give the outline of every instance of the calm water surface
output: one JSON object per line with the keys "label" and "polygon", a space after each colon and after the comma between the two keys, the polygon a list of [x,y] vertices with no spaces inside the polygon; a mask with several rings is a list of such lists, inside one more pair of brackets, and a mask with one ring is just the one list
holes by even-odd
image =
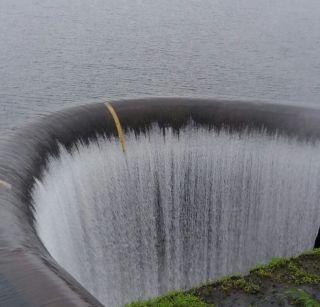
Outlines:
{"label": "calm water surface", "polygon": [[0,0],[0,132],[18,127],[37,116],[72,105],[109,98],[113,99],[129,97],[154,96],[203,96],[278,101],[285,101],[296,104],[320,104],[320,4],[318,0],[193,0],[164,0],[158,1],[136,0],[16,0]]}

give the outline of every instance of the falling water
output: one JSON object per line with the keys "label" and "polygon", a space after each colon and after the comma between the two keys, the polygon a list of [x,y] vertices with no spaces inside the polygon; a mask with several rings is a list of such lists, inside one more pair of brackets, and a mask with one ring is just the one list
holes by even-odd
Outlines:
{"label": "falling water", "polygon": [[152,297],[176,289],[185,289],[229,273],[242,272],[260,262],[264,262],[275,256],[290,256],[313,246],[319,224],[320,168],[320,143],[311,144],[282,136],[256,132],[230,133],[226,131],[210,131],[192,125],[176,134],[169,127],[164,131],[157,127],[137,137],[132,132],[126,135],[126,156],[121,151],[118,140],[101,138],[89,145],[77,144],[70,153],[62,147],[60,158],[51,158],[42,180],[36,183],[33,194],[39,236],[53,257],[107,307],[120,306],[133,300]]}

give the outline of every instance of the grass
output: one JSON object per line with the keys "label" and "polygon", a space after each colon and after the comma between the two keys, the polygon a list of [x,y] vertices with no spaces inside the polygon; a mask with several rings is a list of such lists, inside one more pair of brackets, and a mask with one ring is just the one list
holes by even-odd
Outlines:
{"label": "grass", "polygon": [[287,293],[289,298],[292,299],[294,304],[298,306],[313,307],[320,307],[320,302],[316,300],[308,293],[302,289],[292,289]]}
{"label": "grass", "polygon": [[269,278],[279,282],[285,283],[289,283],[298,285],[305,284],[320,284],[320,277],[319,275],[306,272],[301,266],[301,260],[306,256],[310,257],[311,256],[315,258],[314,260],[318,260],[320,254],[319,250],[316,250],[312,253],[308,252],[297,257],[287,259],[283,258],[276,258],[272,259],[268,265],[262,266],[258,266],[249,272],[252,274],[254,274],[262,278]]}
{"label": "grass", "polygon": [[[311,289],[318,291],[320,284],[320,248],[315,250],[306,252],[297,257],[287,258],[274,258],[266,265],[259,265],[252,269],[247,276],[237,275],[223,278],[215,282],[192,289],[186,292],[177,292],[143,302],[137,302],[126,305],[128,307],[212,307],[214,303],[218,304],[222,302],[226,302],[230,297],[238,299],[238,306],[258,306],[262,302],[274,302],[276,307],[278,298],[284,300],[297,306],[316,307],[320,307],[320,303],[302,287],[308,287]],[[299,289],[292,288],[299,285]],[[254,303],[247,304],[249,301]]]}
{"label": "grass", "polygon": [[129,304],[126,305],[126,307],[214,307],[214,305],[212,304],[207,304],[202,301],[197,297],[191,294],[179,292],[175,292],[177,293],[172,293],[158,298],[143,302],[136,302]]}
{"label": "grass", "polygon": [[226,277],[221,279],[217,282],[216,283],[217,286],[220,286],[223,291],[227,292],[231,290],[236,289],[244,291],[246,293],[251,294],[255,294],[259,292],[260,290],[260,286],[253,282],[253,281],[245,279],[243,276],[239,275],[234,275],[236,276]]}

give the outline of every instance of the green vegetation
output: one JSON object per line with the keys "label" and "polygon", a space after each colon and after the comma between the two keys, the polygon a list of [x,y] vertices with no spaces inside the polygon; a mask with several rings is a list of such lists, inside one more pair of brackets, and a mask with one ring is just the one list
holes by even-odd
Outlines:
{"label": "green vegetation", "polygon": [[[192,289],[186,292],[176,292],[144,302],[138,302],[127,305],[127,307],[206,307],[219,306],[221,303],[224,306],[260,306],[264,304],[273,304],[274,306],[286,304],[293,304],[297,306],[316,307],[320,307],[320,304],[313,295],[320,293],[320,249],[315,250],[306,252],[297,257],[287,258],[273,258],[268,265],[259,265],[253,269],[246,276],[238,275],[223,278],[215,282]],[[299,285],[299,290],[294,287]]]}
{"label": "green vegetation", "polygon": [[[304,254],[299,257],[287,259],[281,258],[276,258],[272,259],[268,265],[264,266],[259,266],[249,272],[252,274],[255,274],[263,278],[269,278],[279,282],[283,282],[290,283],[298,285],[305,284],[316,284],[320,283],[320,275],[312,274],[305,271],[301,266],[300,262],[302,257],[308,254]],[[308,255],[314,255],[309,253]]]}
{"label": "green vegetation", "polygon": [[252,281],[244,278],[243,276],[239,275],[233,275],[235,276],[227,277],[223,278],[216,282],[216,286],[220,286],[222,290],[226,292],[236,289],[244,291],[245,293],[252,294],[258,293],[260,290],[260,286],[256,284]]}
{"label": "green vegetation", "polygon": [[214,307],[214,305],[212,304],[207,304],[203,302],[197,297],[193,295],[186,293],[180,293],[176,292],[178,293],[172,293],[165,296],[161,297],[151,300],[143,302],[137,302],[126,305],[128,307]]}
{"label": "green vegetation", "polygon": [[301,289],[293,289],[287,292],[290,299],[292,299],[294,304],[298,306],[313,307],[320,307],[320,302],[316,300],[309,294],[305,291]]}

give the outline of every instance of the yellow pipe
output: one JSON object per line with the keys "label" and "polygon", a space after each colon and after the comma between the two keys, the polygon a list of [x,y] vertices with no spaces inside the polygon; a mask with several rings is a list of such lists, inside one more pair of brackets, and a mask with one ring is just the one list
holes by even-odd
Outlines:
{"label": "yellow pipe", "polygon": [[118,116],[116,112],[110,102],[105,103],[105,104],[107,108],[111,114],[115,123],[117,131],[121,146],[123,152],[125,153],[125,139],[121,124]]}

